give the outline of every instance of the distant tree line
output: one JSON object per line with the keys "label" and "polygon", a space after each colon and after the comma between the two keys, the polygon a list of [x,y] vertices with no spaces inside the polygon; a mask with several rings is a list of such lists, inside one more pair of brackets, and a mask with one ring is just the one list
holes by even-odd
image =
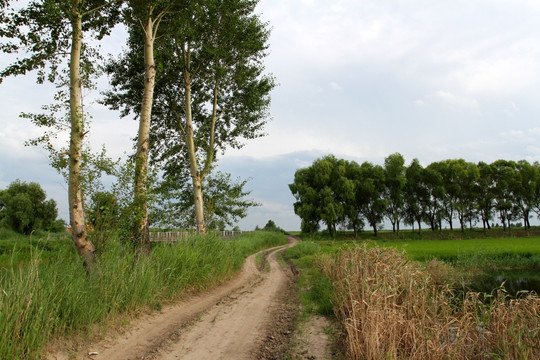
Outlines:
{"label": "distant tree line", "polygon": [[484,229],[490,229],[493,222],[501,223],[504,230],[512,226],[512,221],[522,222],[525,229],[530,229],[530,219],[534,213],[540,216],[540,166],[538,162],[498,160],[490,164],[484,162],[474,163],[459,159],[451,159],[434,162],[424,168],[416,158],[407,167],[401,154],[395,153],[388,156],[382,166],[366,162],[361,164],[337,158],[331,155],[318,159],[310,166],[296,170],[294,181],[289,187],[296,200],[294,207],[295,213],[302,219],[302,232],[317,232],[321,223],[325,224],[330,234],[334,236],[338,225],[354,230],[355,235],[367,224],[372,228],[376,236],[385,218],[391,223],[394,232],[399,232],[400,223],[411,225],[421,233],[422,224],[426,224],[434,231],[446,225],[453,231],[453,220],[458,220],[462,231],[481,223]]}

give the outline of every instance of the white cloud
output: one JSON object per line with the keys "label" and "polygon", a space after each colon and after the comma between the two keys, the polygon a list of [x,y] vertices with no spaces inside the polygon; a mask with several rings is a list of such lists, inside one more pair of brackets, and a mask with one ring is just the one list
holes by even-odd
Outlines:
{"label": "white cloud", "polygon": [[454,79],[461,84],[463,88],[472,93],[495,93],[510,94],[528,88],[537,83],[540,79],[539,65],[537,59],[526,55],[517,55],[512,57],[508,57],[481,59],[474,60],[466,64],[460,69],[450,74],[449,77]]}
{"label": "white cloud", "polygon": [[532,141],[536,142],[540,136],[540,127],[536,127],[534,128],[530,128],[525,130],[513,129],[506,131],[501,132],[500,135],[504,137],[525,139],[532,142]]}
{"label": "white cloud", "polygon": [[533,128],[527,129],[527,133],[530,135],[535,136],[540,136],[540,127],[537,127]]}
{"label": "white cloud", "polygon": [[330,86],[333,90],[342,90],[342,87],[336,82],[332,82],[331,81]]}
{"label": "white cloud", "polygon": [[432,97],[436,98],[444,103],[457,108],[470,109],[476,109],[480,106],[476,99],[457,95],[451,92],[439,90],[432,95]]}

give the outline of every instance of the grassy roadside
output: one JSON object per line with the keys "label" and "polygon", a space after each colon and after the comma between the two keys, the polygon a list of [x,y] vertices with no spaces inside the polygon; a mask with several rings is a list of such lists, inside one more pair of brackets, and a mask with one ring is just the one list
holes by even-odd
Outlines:
{"label": "grassy roadside", "polygon": [[336,251],[336,247],[327,242],[323,244],[307,240],[300,242],[293,247],[286,250],[284,256],[295,264],[299,274],[296,285],[298,293],[299,308],[295,326],[297,333],[296,339],[292,342],[291,354],[287,359],[305,358],[310,355],[311,344],[304,343],[309,335],[305,333],[315,323],[320,324],[322,320],[314,320],[323,318],[324,328],[315,329],[319,332],[324,332],[328,337],[330,348],[326,350],[332,353],[332,358],[341,359],[343,355],[337,347],[331,345],[337,343],[336,339],[339,335],[337,319],[334,315],[333,307],[331,302],[334,291],[334,286],[328,277],[323,274],[322,269],[319,265],[321,260],[328,257],[330,253]]}
{"label": "grassy roadside", "polygon": [[[36,359],[42,357],[41,351],[46,343],[52,339],[66,336],[82,338],[100,333],[110,320],[122,314],[132,313],[146,309],[159,309],[163,303],[181,298],[183,293],[203,290],[229,278],[239,270],[247,256],[262,249],[287,243],[284,235],[276,233],[257,232],[243,235],[233,240],[224,240],[213,237],[196,237],[174,244],[160,244],[154,247],[148,257],[137,258],[135,252],[112,240],[100,257],[98,267],[90,276],[86,275],[78,258],[71,253],[57,253],[58,259],[44,261],[45,250],[31,252],[29,263],[16,261],[0,270],[0,359]],[[10,258],[14,260],[19,259],[16,248]]]}

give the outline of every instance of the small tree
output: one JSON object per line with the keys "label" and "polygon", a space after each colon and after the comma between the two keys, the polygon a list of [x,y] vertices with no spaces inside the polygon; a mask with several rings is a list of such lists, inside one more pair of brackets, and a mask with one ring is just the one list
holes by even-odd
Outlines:
{"label": "small tree", "polygon": [[385,160],[384,164],[386,188],[385,191],[385,197],[387,200],[387,216],[391,223],[392,223],[393,231],[399,233],[400,223],[404,210],[404,191],[406,183],[405,164],[404,158],[400,153],[395,153],[388,156]]}
{"label": "small tree", "polygon": [[265,231],[278,232],[284,232],[283,229],[282,229],[276,225],[276,224],[273,220],[269,220],[266,225],[261,229]]}
{"label": "small tree", "polygon": [[405,212],[409,222],[414,227],[414,223],[416,222],[418,226],[418,231],[420,235],[422,231],[421,223],[424,217],[426,209],[429,205],[429,191],[424,180],[423,175],[424,169],[417,158],[413,160],[405,172],[406,180],[404,201],[405,205]]}
{"label": "small tree", "polygon": [[385,185],[385,173],[384,168],[378,165],[374,165],[368,162],[364,162],[360,167],[355,177],[356,187],[356,199],[357,205],[364,217],[373,229],[376,237],[378,234],[378,226],[383,221],[385,210],[387,207],[387,201],[384,197]]}
{"label": "small tree", "polygon": [[[246,217],[248,208],[260,205],[255,201],[248,198],[251,192],[244,189],[249,180],[231,179],[231,174],[216,172],[207,179],[204,189],[204,213],[208,229],[223,229],[234,224],[239,220]],[[187,181],[184,187],[179,189],[175,180],[173,178],[172,183],[164,181],[159,188],[160,203],[152,212],[152,224],[161,227],[167,227],[196,228],[196,220],[194,216],[194,202],[192,185]]]}
{"label": "small tree", "polygon": [[58,213],[56,203],[53,199],[46,200],[46,194],[38,183],[33,182],[27,183],[16,180],[10,184],[8,188],[0,191],[0,225],[10,228],[15,231],[24,234],[29,234],[33,231],[38,230],[57,230],[58,226],[56,219]]}

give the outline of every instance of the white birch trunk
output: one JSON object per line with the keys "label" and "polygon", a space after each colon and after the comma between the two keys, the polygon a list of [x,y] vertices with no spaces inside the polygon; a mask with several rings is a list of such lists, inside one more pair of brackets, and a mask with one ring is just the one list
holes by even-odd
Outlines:
{"label": "white birch trunk", "polygon": [[194,141],[194,133],[192,117],[191,92],[191,79],[188,71],[184,71],[185,95],[186,134],[186,141],[188,149],[190,164],[190,171],[192,179],[195,211],[195,218],[197,230],[198,233],[206,233],[204,214],[204,207],[202,187],[204,180],[204,175],[199,172],[196,155],[196,151]]}
{"label": "white birch trunk", "polygon": [[[70,117],[71,125],[69,155],[68,201],[69,205],[70,223],[72,231],[72,239],[79,254],[84,257],[84,262],[86,267],[90,266],[94,261],[95,246],[88,239],[86,228],[83,192],[81,188],[80,177],[82,161],[82,142],[84,135],[84,124],[82,104],[82,88],[80,72],[80,64],[82,40],[82,22],[81,15],[77,13],[72,21],[73,34],[72,39],[70,63]],[[74,7],[78,7],[80,1],[74,1]]]}
{"label": "white birch trunk", "polygon": [[154,30],[154,23],[150,16],[144,29],[145,33],[144,59],[145,73],[145,80],[141,114],[139,126],[136,158],[135,181],[135,203],[137,207],[137,213],[136,236],[139,240],[142,249],[149,250],[149,227],[147,197],[147,185],[149,140],[151,116],[156,70],[154,55],[154,41],[155,37]]}

